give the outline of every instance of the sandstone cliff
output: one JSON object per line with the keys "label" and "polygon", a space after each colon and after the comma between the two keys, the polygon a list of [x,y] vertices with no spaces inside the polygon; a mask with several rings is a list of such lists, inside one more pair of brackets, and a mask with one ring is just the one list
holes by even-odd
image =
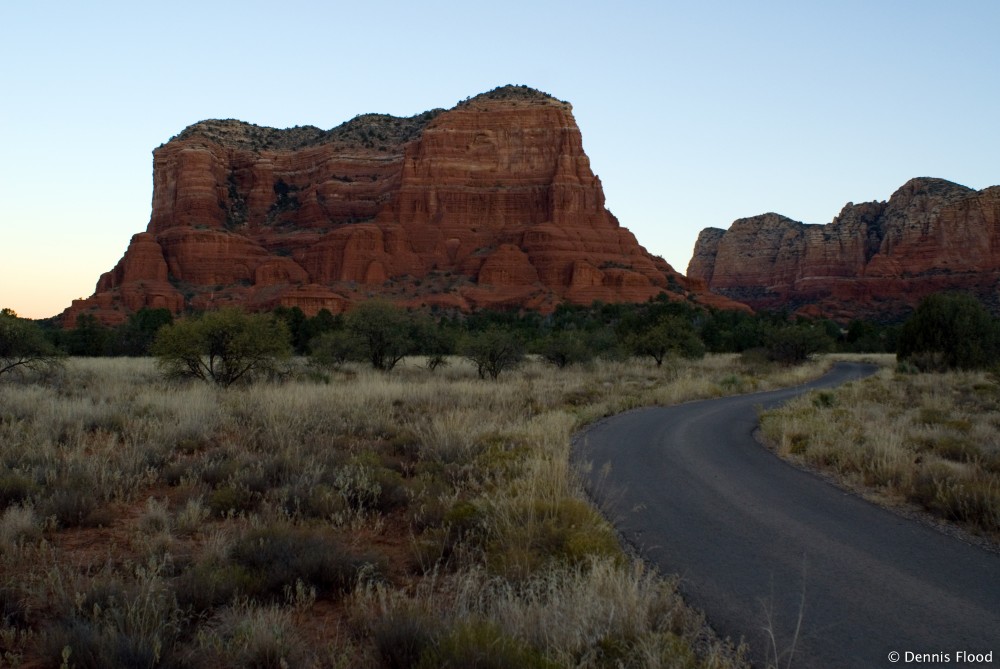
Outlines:
{"label": "sandstone cliff", "polygon": [[974,293],[997,311],[1000,300],[1000,186],[977,191],[941,179],[918,178],[905,183],[887,202],[849,203],[829,225],[808,225],[771,213],[735,221],[728,231],[710,228],[701,232],[688,268],[688,278],[703,281],[712,291],[761,309],[787,309],[801,313],[847,319],[857,316],[891,319],[904,315],[925,295],[942,290],[964,290]]}
{"label": "sandstone cliff", "polygon": [[448,111],[436,110],[407,119],[369,113],[326,132],[312,126],[278,130],[230,120],[201,122],[190,127],[154,151],[152,215],[146,232],[135,235],[118,265],[100,278],[94,296],[74,302],[62,317],[71,326],[79,313],[92,313],[106,323],[117,323],[142,306],[205,309],[238,303],[254,310],[297,305],[309,314],[325,308],[336,314],[354,302],[379,293],[407,306],[434,305],[463,309],[485,306],[518,306],[549,311],[562,301],[643,301],[664,291],[724,306],[730,302],[690,284],[659,257],[651,256],[606,208],[601,183],[591,170],[570,105],[529,88],[506,86],[473,98]]}

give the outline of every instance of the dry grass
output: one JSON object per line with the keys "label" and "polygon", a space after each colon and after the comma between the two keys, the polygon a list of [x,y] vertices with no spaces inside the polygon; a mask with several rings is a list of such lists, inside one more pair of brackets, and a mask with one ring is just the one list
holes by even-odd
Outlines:
{"label": "dry grass", "polygon": [[781,454],[834,474],[890,504],[913,504],[934,515],[996,539],[1000,538],[1000,387],[992,374],[969,372],[955,372],[940,374],[904,374],[885,367],[874,377],[832,390],[814,392],[762,416],[763,433]]}
{"label": "dry grass", "polygon": [[[508,639],[524,649],[543,649],[542,658],[553,666],[594,667],[621,666],[664,667],[727,667],[740,663],[739,652],[708,633],[702,618],[690,610],[676,594],[674,583],[644,569],[641,563],[624,564],[619,560],[598,557],[578,566],[555,566],[539,571],[517,584],[475,569],[424,581],[412,594],[379,587],[356,593],[359,608],[369,613],[358,624],[375,629],[382,655],[400,654],[400,648],[431,645],[464,624],[489,624],[496,632],[484,640]],[[463,643],[473,646],[479,641],[467,637]]]}
{"label": "dry grass", "polygon": [[[627,409],[794,384],[821,373],[824,361],[796,370],[748,365],[731,355],[653,367],[640,361],[603,362],[557,370],[534,360],[496,382],[480,382],[472,365],[457,359],[432,374],[416,359],[386,375],[353,365],[322,377],[305,368],[285,382],[222,390],[207,385],[164,383],[149,360],[71,360],[56,380],[0,383],[0,587],[16,593],[15,613],[0,620],[0,652],[5,662],[59,666],[67,657],[76,667],[151,661],[155,666],[422,666],[435,662],[465,662],[485,647],[503,649],[512,666],[742,667],[740,653],[709,635],[701,619],[683,606],[669,581],[645,571],[622,553],[611,528],[587,502],[569,464],[570,435],[589,421]],[[287,569],[272,570],[254,559],[263,551]]]}

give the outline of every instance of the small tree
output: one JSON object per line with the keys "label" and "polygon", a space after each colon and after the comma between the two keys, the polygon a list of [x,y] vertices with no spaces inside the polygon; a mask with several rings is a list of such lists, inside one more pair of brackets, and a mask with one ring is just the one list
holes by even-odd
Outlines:
{"label": "small tree", "polygon": [[288,356],[291,351],[290,336],[284,323],[268,315],[260,314],[247,314],[237,309],[226,309],[207,313],[199,317],[183,319],[161,329],[151,349],[159,367],[169,378],[196,378],[227,387],[239,381],[248,381],[261,374],[275,370],[277,360]]}
{"label": "small tree", "polygon": [[45,337],[41,329],[34,323],[28,320],[19,318],[14,311],[5,308],[0,313],[0,376],[9,372],[15,374],[23,370],[43,371],[53,369],[60,364],[60,354],[56,349]]}
{"label": "small tree", "polygon": [[310,358],[313,363],[325,367],[339,368],[348,361],[360,358],[359,343],[353,335],[343,330],[326,331],[309,342]]}
{"label": "small tree", "polygon": [[583,333],[572,331],[563,330],[551,334],[541,341],[538,350],[543,359],[561,369],[572,364],[588,362],[593,359],[593,353],[584,338]]}
{"label": "small tree", "polygon": [[468,336],[461,346],[461,354],[476,364],[478,374],[481,379],[485,379],[487,374],[494,382],[503,371],[513,369],[523,361],[523,347],[519,339],[511,332],[495,327],[491,327],[486,330]]}
{"label": "small tree", "polygon": [[312,333],[308,325],[308,319],[300,307],[296,306],[291,307],[279,306],[271,312],[275,317],[283,320],[290,334],[292,346],[296,354],[305,354],[311,339],[318,333]]}
{"label": "small tree", "polygon": [[143,356],[148,355],[153,342],[159,329],[173,323],[173,315],[168,309],[162,308],[150,309],[152,308],[144,307],[129,317],[128,321],[117,329],[115,347],[115,353],[130,356]]}
{"label": "small tree", "polygon": [[349,312],[345,320],[346,328],[356,339],[365,358],[369,360],[374,368],[384,371],[391,371],[402,358],[411,353],[414,345],[411,335],[411,322],[406,312],[386,301],[375,299],[362,303]]}
{"label": "small tree", "polygon": [[827,333],[824,327],[805,323],[775,328],[768,336],[766,350],[768,359],[786,365],[795,365],[806,361],[811,355],[831,350],[834,344],[833,340]]}
{"label": "small tree", "polygon": [[635,355],[652,357],[656,363],[657,367],[661,367],[665,358],[670,355],[676,355],[686,358],[697,359],[703,357],[705,353],[705,347],[695,332],[692,325],[685,319],[679,316],[667,316],[659,320],[654,326],[650,327],[629,339],[629,347]]}
{"label": "small tree", "polygon": [[319,311],[315,316],[306,319],[303,329],[302,336],[307,343],[306,350],[308,354],[312,340],[321,335],[341,329],[343,325],[343,319],[341,315],[333,316],[330,311],[324,308]]}
{"label": "small tree", "polygon": [[415,345],[415,352],[426,356],[425,366],[432,372],[448,364],[447,357],[455,352],[455,338],[451,332],[428,316],[421,316],[413,322],[413,334]]}
{"label": "small tree", "polygon": [[935,294],[924,299],[910,318],[902,326],[897,345],[897,356],[900,361],[910,361],[924,371],[953,368],[966,369],[985,368],[995,363],[1000,349],[1000,339],[996,322],[981,304],[972,296],[965,294]]}
{"label": "small tree", "polygon": [[886,352],[886,329],[872,322],[854,318],[849,324],[843,339],[843,349],[854,352]]}
{"label": "small tree", "polygon": [[94,357],[110,355],[113,343],[114,332],[97,319],[93,314],[81,314],[77,317],[75,328],[68,332],[65,339],[66,348],[71,356],[90,356]]}

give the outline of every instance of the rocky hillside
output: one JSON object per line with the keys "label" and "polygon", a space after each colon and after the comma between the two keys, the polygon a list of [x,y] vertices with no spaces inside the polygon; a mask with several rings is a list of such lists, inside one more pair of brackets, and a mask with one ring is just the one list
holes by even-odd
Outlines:
{"label": "rocky hillside", "polygon": [[689,279],[703,281],[713,292],[745,303],[757,309],[787,309],[801,313],[847,319],[857,316],[891,319],[905,315],[925,294],[954,289],[971,291],[997,311],[1000,301],[1000,186],[977,191],[941,179],[919,178],[906,182],[887,202],[849,203],[829,225],[807,225],[773,213],[735,221],[728,230],[709,228],[701,232],[687,271]]}
{"label": "rocky hillside", "polygon": [[197,122],[154,151],[152,214],[146,231],[135,235],[117,266],[99,279],[94,296],[75,302],[63,315],[63,323],[71,326],[82,312],[114,325],[142,307],[210,309],[235,304],[257,309],[296,305],[311,315],[324,307],[335,313],[377,293],[404,305],[458,308],[513,306],[551,311],[560,301],[643,301],[662,292],[724,306],[733,304],[687,281],[660,258],[650,255],[606,208],[600,180],[592,173],[570,105],[531,88],[506,86],[467,100],[447,111],[433,110],[408,119],[368,113],[326,132],[313,126],[280,130],[229,120]]}

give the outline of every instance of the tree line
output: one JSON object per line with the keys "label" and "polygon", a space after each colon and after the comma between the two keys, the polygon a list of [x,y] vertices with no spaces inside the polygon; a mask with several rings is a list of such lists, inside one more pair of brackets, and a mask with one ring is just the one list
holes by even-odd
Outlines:
{"label": "tree line", "polygon": [[[471,313],[410,311],[375,298],[337,316],[325,310],[308,317],[298,307],[282,307],[268,313],[248,314],[233,309],[174,317],[167,309],[141,309],[117,327],[104,326],[91,315],[79,315],[75,328],[64,330],[52,323],[28,321],[5,309],[0,315],[0,372],[32,367],[59,356],[157,356],[169,374],[211,379],[229,385],[259,370],[267,360],[293,354],[308,356],[317,364],[334,367],[350,361],[362,361],[381,371],[390,371],[406,356],[421,355],[431,371],[446,362],[450,355],[464,355],[475,363],[481,376],[494,378],[528,354],[535,354],[559,368],[599,358],[617,359],[639,355],[659,367],[672,356],[698,358],[709,352],[732,352],[756,355],[782,364],[795,364],[818,352],[896,352],[901,362],[923,372],[954,368],[980,368],[993,365],[1000,347],[1000,326],[976,298],[963,294],[939,294],[925,299],[905,323],[893,326],[858,319],[843,326],[829,320],[794,318],[783,312],[749,313],[713,310],[663,297],[639,304],[560,305],[553,313],[484,310]],[[231,349],[259,360],[247,370],[220,353]]]}
{"label": "tree line", "polygon": [[[378,369],[391,369],[402,355],[452,355],[461,339],[489,330],[500,330],[516,336],[527,353],[551,354],[554,363],[569,364],[590,357],[620,358],[635,355],[650,356],[659,363],[670,353],[698,356],[705,352],[740,352],[773,346],[777,355],[796,357],[784,349],[807,348],[809,353],[832,350],[882,352],[895,350],[895,329],[857,320],[845,329],[831,321],[791,318],[784,312],[747,313],[706,309],[686,302],[671,302],[664,297],[644,303],[596,303],[586,306],[563,304],[550,314],[511,310],[482,310],[470,313],[410,311],[377,299],[362,303],[347,313],[335,316],[325,309],[310,317],[297,307],[279,307],[268,314],[285,324],[294,355],[310,355],[318,345],[333,357],[348,360],[364,359],[357,347],[361,339],[379,351],[396,351],[397,359],[378,357],[370,361]],[[47,339],[60,350],[71,356],[148,356],[158,331],[176,319],[168,310],[143,308],[118,327],[103,326],[93,315],[80,314],[74,328],[62,329],[51,324],[44,328]],[[192,313],[177,320],[199,316]]]}

